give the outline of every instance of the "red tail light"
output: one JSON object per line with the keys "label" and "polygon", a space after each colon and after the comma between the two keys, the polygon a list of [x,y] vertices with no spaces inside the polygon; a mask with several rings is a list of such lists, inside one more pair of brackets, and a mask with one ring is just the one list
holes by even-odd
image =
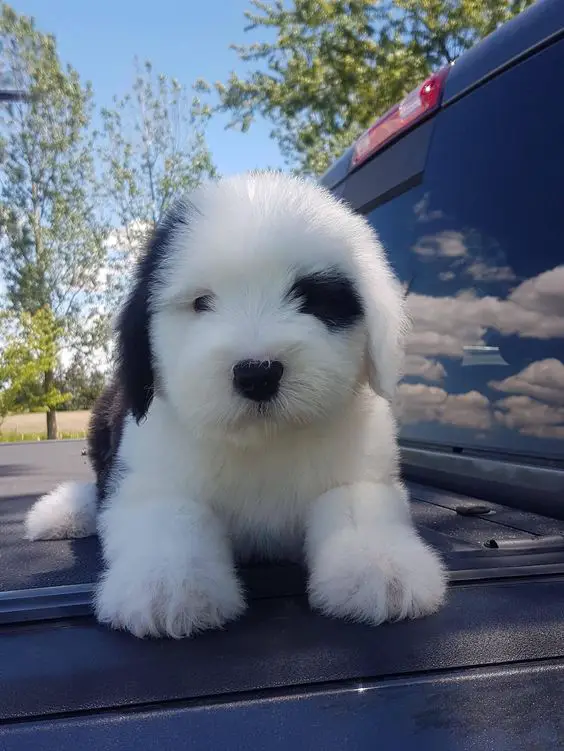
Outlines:
{"label": "red tail light", "polygon": [[410,93],[398,104],[393,107],[381,117],[359,138],[354,147],[351,166],[356,167],[372,155],[391,139],[427,114],[439,107],[446,78],[451,66],[445,66]]}

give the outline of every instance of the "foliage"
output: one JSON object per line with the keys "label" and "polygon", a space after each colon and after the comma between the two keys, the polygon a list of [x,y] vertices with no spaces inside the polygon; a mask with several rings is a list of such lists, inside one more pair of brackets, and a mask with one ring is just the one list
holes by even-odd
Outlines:
{"label": "foliage", "polygon": [[69,398],[61,409],[66,411],[83,410],[90,410],[106,385],[106,376],[101,370],[88,368],[82,359],[77,358],[60,374],[56,380],[59,389],[69,394]]}
{"label": "foliage", "polygon": [[174,197],[193,189],[205,179],[214,177],[216,173],[205,140],[205,130],[210,114],[209,108],[203,106],[197,97],[190,98],[186,88],[176,80],[154,72],[151,62],[145,62],[142,67],[136,62],[136,76],[130,91],[120,98],[114,96],[113,109],[106,108],[102,110],[103,125],[98,153],[104,172],[107,199],[115,211],[114,222],[118,227],[109,238],[113,253],[112,274],[108,280],[109,285],[114,284],[114,292],[121,293],[122,273],[128,269],[142,248],[146,236],[160,219]]}
{"label": "foliage", "polygon": [[[319,174],[377,117],[402,98],[432,71],[453,60],[483,37],[531,4],[535,0],[296,0],[289,6],[285,0],[250,0],[254,10],[244,13],[248,22],[245,31],[257,32],[269,40],[246,45],[232,45],[238,56],[250,69],[244,78],[232,72],[226,83],[216,83],[214,87],[220,99],[219,110],[231,114],[230,126],[247,131],[258,114],[273,122],[272,133],[288,163],[304,173]],[[199,90],[209,91],[209,85],[200,80]]]}
{"label": "foliage", "polygon": [[[97,310],[99,276],[106,260],[104,233],[95,209],[97,197],[90,130],[92,95],[90,85],[83,86],[77,73],[71,66],[63,67],[58,57],[54,38],[37,30],[33,19],[19,15],[6,4],[2,4],[0,14],[1,70],[8,70],[14,87],[31,94],[31,101],[11,103],[5,107],[0,118],[0,258],[8,305],[16,313],[34,314],[46,309],[57,327],[57,354],[41,360],[55,365],[62,347],[86,353],[102,343],[105,332]],[[56,437],[53,390],[54,369],[50,366],[44,372],[42,401],[48,408],[48,435]]]}
{"label": "foliage", "polygon": [[49,307],[45,306],[34,313],[24,311],[16,315],[4,310],[0,315],[0,421],[9,413],[28,411],[45,411],[56,410],[68,400],[70,395],[63,392],[52,382],[46,381],[46,374],[55,371],[60,342],[63,331]]}

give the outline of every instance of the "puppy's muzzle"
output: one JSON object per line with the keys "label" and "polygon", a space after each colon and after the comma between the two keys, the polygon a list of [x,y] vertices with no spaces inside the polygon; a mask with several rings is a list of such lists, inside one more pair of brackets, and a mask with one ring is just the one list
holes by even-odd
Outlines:
{"label": "puppy's muzzle", "polygon": [[284,368],[282,363],[278,361],[243,360],[235,364],[233,368],[233,384],[236,391],[245,398],[257,402],[268,402],[277,395]]}

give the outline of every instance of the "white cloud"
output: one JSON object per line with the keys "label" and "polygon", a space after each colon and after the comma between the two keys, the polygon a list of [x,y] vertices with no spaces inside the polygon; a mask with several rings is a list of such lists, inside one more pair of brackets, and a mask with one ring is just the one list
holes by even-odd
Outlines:
{"label": "white cloud", "polygon": [[407,299],[409,310],[413,323],[412,331],[407,342],[407,353],[428,356],[462,357],[464,345],[483,343],[486,328],[472,309],[476,305],[472,302],[461,297],[432,297],[411,293]]}
{"label": "white cloud", "polygon": [[513,430],[518,430],[521,434],[544,438],[564,438],[564,407],[557,407],[535,400],[529,396],[521,395],[514,395],[501,400],[496,403],[495,420],[503,426]]}
{"label": "white cloud", "polygon": [[425,222],[440,219],[444,216],[442,211],[438,210],[429,210],[429,194],[427,191],[420,201],[415,204],[414,209],[418,221]]}
{"label": "white cloud", "polygon": [[564,319],[564,265],[543,273],[522,283],[510,295],[509,300],[524,309],[540,313],[550,318]]}
{"label": "white cloud", "polygon": [[476,281],[483,282],[506,281],[512,281],[516,278],[512,269],[508,266],[491,266],[481,260],[477,260],[469,265],[464,272],[469,275]]}
{"label": "white cloud", "polygon": [[519,373],[508,377],[502,381],[493,381],[488,385],[499,391],[514,394],[531,396],[542,401],[553,402],[559,404],[564,404],[564,365],[561,361],[554,358],[533,362]]}
{"label": "white cloud", "polygon": [[489,428],[492,420],[487,397],[480,393],[474,390],[463,394],[449,395],[441,415],[441,423],[464,427],[483,430]]}
{"label": "white cloud", "polygon": [[[515,392],[492,405],[485,395],[475,390],[461,394],[449,394],[445,389],[434,385],[401,383],[398,389],[397,405],[400,421],[405,424],[428,422],[476,430],[486,430],[497,424],[509,430],[540,438],[564,438],[564,364],[554,358],[533,363],[518,374],[499,382],[493,382],[488,385],[501,391]],[[421,372],[425,366],[425,357],[419,361],[412,358],[412,363],[418,364]],[[555,405],[538,400],[542,398],[551,398]]]}
{"label": "white cloud", "polygon": [[398,388],[397,401],[398,413],[402,423],[433,422],[438,421],[444,404],[448,395],[443,389],[435,386],[428,386],[424,384],[412,384],[402,383]]}
{"label": "white cloud", "polygon": [[428,381],[441,381],[446,374],[444,366],[438,361],[417,354],[412,356],[408,354],[405,360],[404,367],[404,374],[407,376],[416,376]]}
{"label": "white cloud", "polygon": [[446,230],[436,234],[421,237],[413,249],[415,253],[421,256],[430,258],[435,257],[458,258],[463,257],[468,253],[464,240],[464,235],[459,232]]}
{"label": "white cloud", "polygon": [[407,299],[413,323],[412,333],[408,341],[408,353],[426,356],[462,357],[464,346],[485,344],[484,337],[488,330],[496,331],[506,335],[518,335],[525,338],[546,339],[564,337],[564,267],[557,267],[517,286],[506,301],[491,295],[477,297],[473,291],[467,291],[455,296],[434,297],[412,293]]}
{"label": "white cloud", "polygon": [[406,350],[408,354],[434,357],[439,356],[455,358],[462,357],[462,346],[459,340],[456,336],[440,334],[432,331],[419,331],[415,330],[410,333],[406,345]]}
{"label": "white cloud", "polygon": [[[463,266],[458,270],[471,277],[477,282],[487,283],[491,282],[514,281],[516,276],[513,270],[507,265],[496,265],[496,257],[504,264],[505,256],[498,246],[493,247],[482,240],[476,232],[464,233],[454,230],[444,230],[436,234],[422,236],[412,248],[413,252],[419,256],[428,260],[442,258],[451,260],[452,265]],[[414,209],[420,221],[427,221],[423,218],[426,208],[422,200]],[[438,276],[445,281],[451,279],[456,275],[451,271],[442,271]],[[483,252],[487,253],[485,259],[480,257]]]}
{"label": "white cloud", "polygon": [[401,383],[398,390],[398,407],[400,419],[402,423],[434,422],[459,427],[483,430],[491,426],[492,420],[488,398],[476,391],[472,391],[462,394],[449,394],[442,388],[420,384],[413,384]]}

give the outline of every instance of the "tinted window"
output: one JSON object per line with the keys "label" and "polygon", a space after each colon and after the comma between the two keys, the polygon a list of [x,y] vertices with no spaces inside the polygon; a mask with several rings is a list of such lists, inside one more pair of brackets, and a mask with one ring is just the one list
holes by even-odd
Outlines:
{"label": "tinted window", "polygon": [[422,184],[369,213],[400,277],[409,284],[409,303],[415,326],[409,343],[406,378],[399,388],[403,438],[459,446],[470,446],[545,457],[564,456],[564,101],[558,92],[564,91],[564,42],[560,42],[493,80],[445,110],[437,118]]}

